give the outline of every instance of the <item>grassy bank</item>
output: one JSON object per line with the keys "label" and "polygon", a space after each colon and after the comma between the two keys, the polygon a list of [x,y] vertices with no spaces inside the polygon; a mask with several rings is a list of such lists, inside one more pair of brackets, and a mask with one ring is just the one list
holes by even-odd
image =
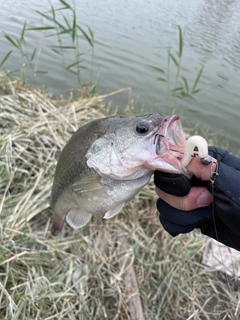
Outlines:
{"label": "grassy bank", "polygon": [[[149,184],[118,216],[109,220],[94,217],[85,228],[75,231],[66,226],[61,237],[53,238],[49,232],[52,216],[48,203],[56,164],[55,153],[62,148],[73,132],[81,125],[93,119],[106,115],[106,110],[101,97],[90,97],[75,101],[53,101],[50,96],[37,90],[29,90],[15,80],[10,82],[3,73],[0,78],[0,237],[0,319],[70,319],[95,320],[109,319],[134,320],[133,299],[137,297],[142,319],[148,320],[167,319],[202,319],[239,319],[238,302],[238,293],[236,287],[232,286],[217,274],[205,268],[201,263],[202,253],[207,240],[197,232],[172,239],[161,227],[155,205],[156,198],[153,184]],[[136,281],[131,290],[128,286],[135,276]]]}

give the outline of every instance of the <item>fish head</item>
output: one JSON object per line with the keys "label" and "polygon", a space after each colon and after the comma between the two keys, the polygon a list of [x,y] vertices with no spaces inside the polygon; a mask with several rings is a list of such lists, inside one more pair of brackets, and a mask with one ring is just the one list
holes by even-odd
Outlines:
{"label": "fish head", "polygon": [[187,169],[180,163],[183,156],[185,143],[185,138],[181,123],[180,117],[175,115],[170,116],[166,116],[159,114],[151,114],[150,115],[123,117],[115,117],[106,119],[104,134],[95,141],[90,147],[86,155],[88,166],[95,169],[99,175],[121,180],[126,179],[136,179],[152,171],[157,170],[173,173],[181,173],[188,175]]}

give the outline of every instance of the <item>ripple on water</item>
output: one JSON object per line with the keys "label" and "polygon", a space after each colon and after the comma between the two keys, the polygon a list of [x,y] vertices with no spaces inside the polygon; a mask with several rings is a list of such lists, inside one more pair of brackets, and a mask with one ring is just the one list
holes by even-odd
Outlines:
{"label": "ripple on water", "polygon": [[[200,66],[205,65],[200,87],[204,90],[197,96],[198,102],[186,103],[192,109],[199,109],[201,114],[197,117],[189,111],[183,102],[178,103],[181,109],[176,109],[176,112],[184,110],[187,117],[194,122],[198,121],[203,126],[208,126],[214,131],[218,131],[220,127],[236,147],[236,129],[238,125],[240,93],[238,86],[240,82],[240,2],[236,0],[221,1],[217,0],[187,0],[183,1],[169,0],[123,0],[117,3],[112,0],[100,0],[96,1],[82,0],[76,2],[79,19],[82,26],[89,25],[93,30],[96,41],[94,52],[94,65],[91,67],[92,59],[91,51],[86,41],[81,41],[80,51],[85,53],[83,64],[88,68],[82,71],[83,80],[88,79],[93,69],[93,81],[97,81],[97,85],[100,92],[110,92],[124,87],[131,86],[133,90],[133,98],[137,98],[140,107],[143,103],[147,109],[153,108],[153,111],[159,111],[159,107],[167,104],[166,86],[162,83],[155,80],[158,74],[147,66],[155,65],[166,70],[167,60],[165,49],[155,48],[162,46],[171,46],[174,54],[178,47],[178,40],[177,25],[181,25],[184,35],[184,44],[182,64],[183,74],[192,85]],[[2,1],[0,9],[0,28],[14,37],[18,37],[25,20],[31,28],[44,25],[43,19],[34,13],[34,10],[46,11],[49,7],[48,0],[37,1],[33,0],[24,1],[16,0]],[[37,84],[52,88],[54,93],[63,93],[67,88],[76,89],[77,85],[76,78],[68,73],[68,82],[66,82],[66,74],[60,65],[61,59],[47,47],[53,44],[53,38],[45,38],[42,49],[40,63],[41,70],[49,70],[48,75],[38,76]],[[30,52],[41,44],[41,36],[35,32],[30,32],[25,35]],[[16,69],[20,66],[20,58],[15,51],[10,57],[7,68]],[[5,40],[1,38],[0,56],[4,56],[6,52],[13,49]],[[127,100],[125,96],[115,95],[113,104],[125,106]],[[75,56],[69,52],[65,52],[66,63],[71,63]],[[50,0],[55,5],[59,5],[59,0]],[[175,70],[173,66],[170,73],[174,75]]]}

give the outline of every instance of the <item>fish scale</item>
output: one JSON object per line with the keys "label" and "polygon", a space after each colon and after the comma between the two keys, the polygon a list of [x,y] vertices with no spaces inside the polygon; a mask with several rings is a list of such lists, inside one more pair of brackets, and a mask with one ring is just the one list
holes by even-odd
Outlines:
{"label": "fish scale", "polygon": [[175,115],[167,116],[159,114],[150,114],[146,115],[124,116],[113,116],[95,120],[81,127],[76,131],[62,150],[57,164],[52,191],[50,204],[54,212],[54,217],[52,225],[52,234],[57,235],[61,230],[65,220],[75,229],[82,227],[88,223],[93,215],[104,216],[107,220],[119,213],[122,209],[149,181],[154,171],[159,170],[174,173],[182,173],[188,176],[190,172],[181,164],[185,143],[185,137],[183,132],[180,118]]}

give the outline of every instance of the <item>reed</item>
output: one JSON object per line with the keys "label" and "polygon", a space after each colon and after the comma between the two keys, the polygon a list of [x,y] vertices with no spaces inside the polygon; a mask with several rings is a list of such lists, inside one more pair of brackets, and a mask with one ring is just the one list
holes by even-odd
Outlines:
{"label": "reed", "polygon": [[[134,311],[129,303],[136,294],[142,302],[142,312],[141,319],[150,320],[164,319],[225,320],[239,320],[239,284],[237,279],[232,279],[229,285],[225,277],[205,267],[201,262],[203,252],[207,239],[197,232],[172,238],[161,228],[156,207],[156,196],[152,182],[117,216],[107,221],[99,217],[94,217],[86,227],[75,231],[65,225],[62,235],[56,238],[52,237],[49,230],[53,215],[48,203],[56,164],[55,155],[65,144],[75,130],[81,125],[94,119],[108,115],[101,96],[82,99],[77,101],[55,101],[49,94],[36,90],[31,90],[15,79],[11,80],[4,74],[0,74],[0,172],[1,176],[0,183],[0,319],[11,320],[39,319],[122,320],[133,320]],[[130,292],[126,282],[128,270],[135,274],[138,290]],[[121,241],[122,237],[126,239],[124,247]]]}
{"label": "reed", "polygon": [[[93,51],[94,43],[94,35],[92,29],[88,26],[85,28],[81,26],[78,22],[76,11],[75,0],[59,0],[59,7],[55,7],[50,3],[51,10],[46,12],[41,12],[36,10],[36,13],[43,18],[43,25],[38,27],[30,28],[27,27],[27,22],[25,22],[18,38],[14,39],[11,35],[5,32],[4,36],[13,47],[13,49],[18,51],[20,53],[21,61],[21,68],[17,70],[10,70],[10,73],[20,73],[21,79],[25,78],[26,67],[30,68],[32,79],[36,78],[37,74],[47,74],[48,70],[38,70],[39,63],[42,47],[43,37],[53,37],[53,43],[57,43],[57,45],[52,45],[43,49],[53,52],[59,56],[61,62],[61,66],[67,73],[71,73],[75,75],[78,83],[78,87],[82,87],[81,71],[84,67],[83,64],[83,54],[81,51],[81,41],[87,41],[87,42]],[[39,33],[39,39],[41,39],[39,48],[36,48],[30,53],[27,43],[27,39],[28,33],[33,31]],[[4,56],[0,63],[0,69],[6,63],[13,51],[11,50]],[[68,61],[65,56],[67,51],[71,51],[71,56],[74,57],[72,61]],[[25,64],[26,61],[27,67]]]}
{"label": "reed", "polygon": [[201,91],[199,84],[204,69],[203,65],[199,70],[193,83],[189,83],[189,81],[184,75],[182,68],[182,63],[184,48],[184,41],[183,34],[181,26],[178,26],[178,51],[174,54],[171,47],[167,47],[163,45],[159,48],[166,50],[167,56],[167,67],[157,66],[150,65],[149,67],[158,73],[159,75],[156,80],[167,84],[167,91],[168,101],[167,105],[169,106],[173,104],[171,100],[173,98],[182,99],[186,98],[196,100],[195,97],[196,94]]}

